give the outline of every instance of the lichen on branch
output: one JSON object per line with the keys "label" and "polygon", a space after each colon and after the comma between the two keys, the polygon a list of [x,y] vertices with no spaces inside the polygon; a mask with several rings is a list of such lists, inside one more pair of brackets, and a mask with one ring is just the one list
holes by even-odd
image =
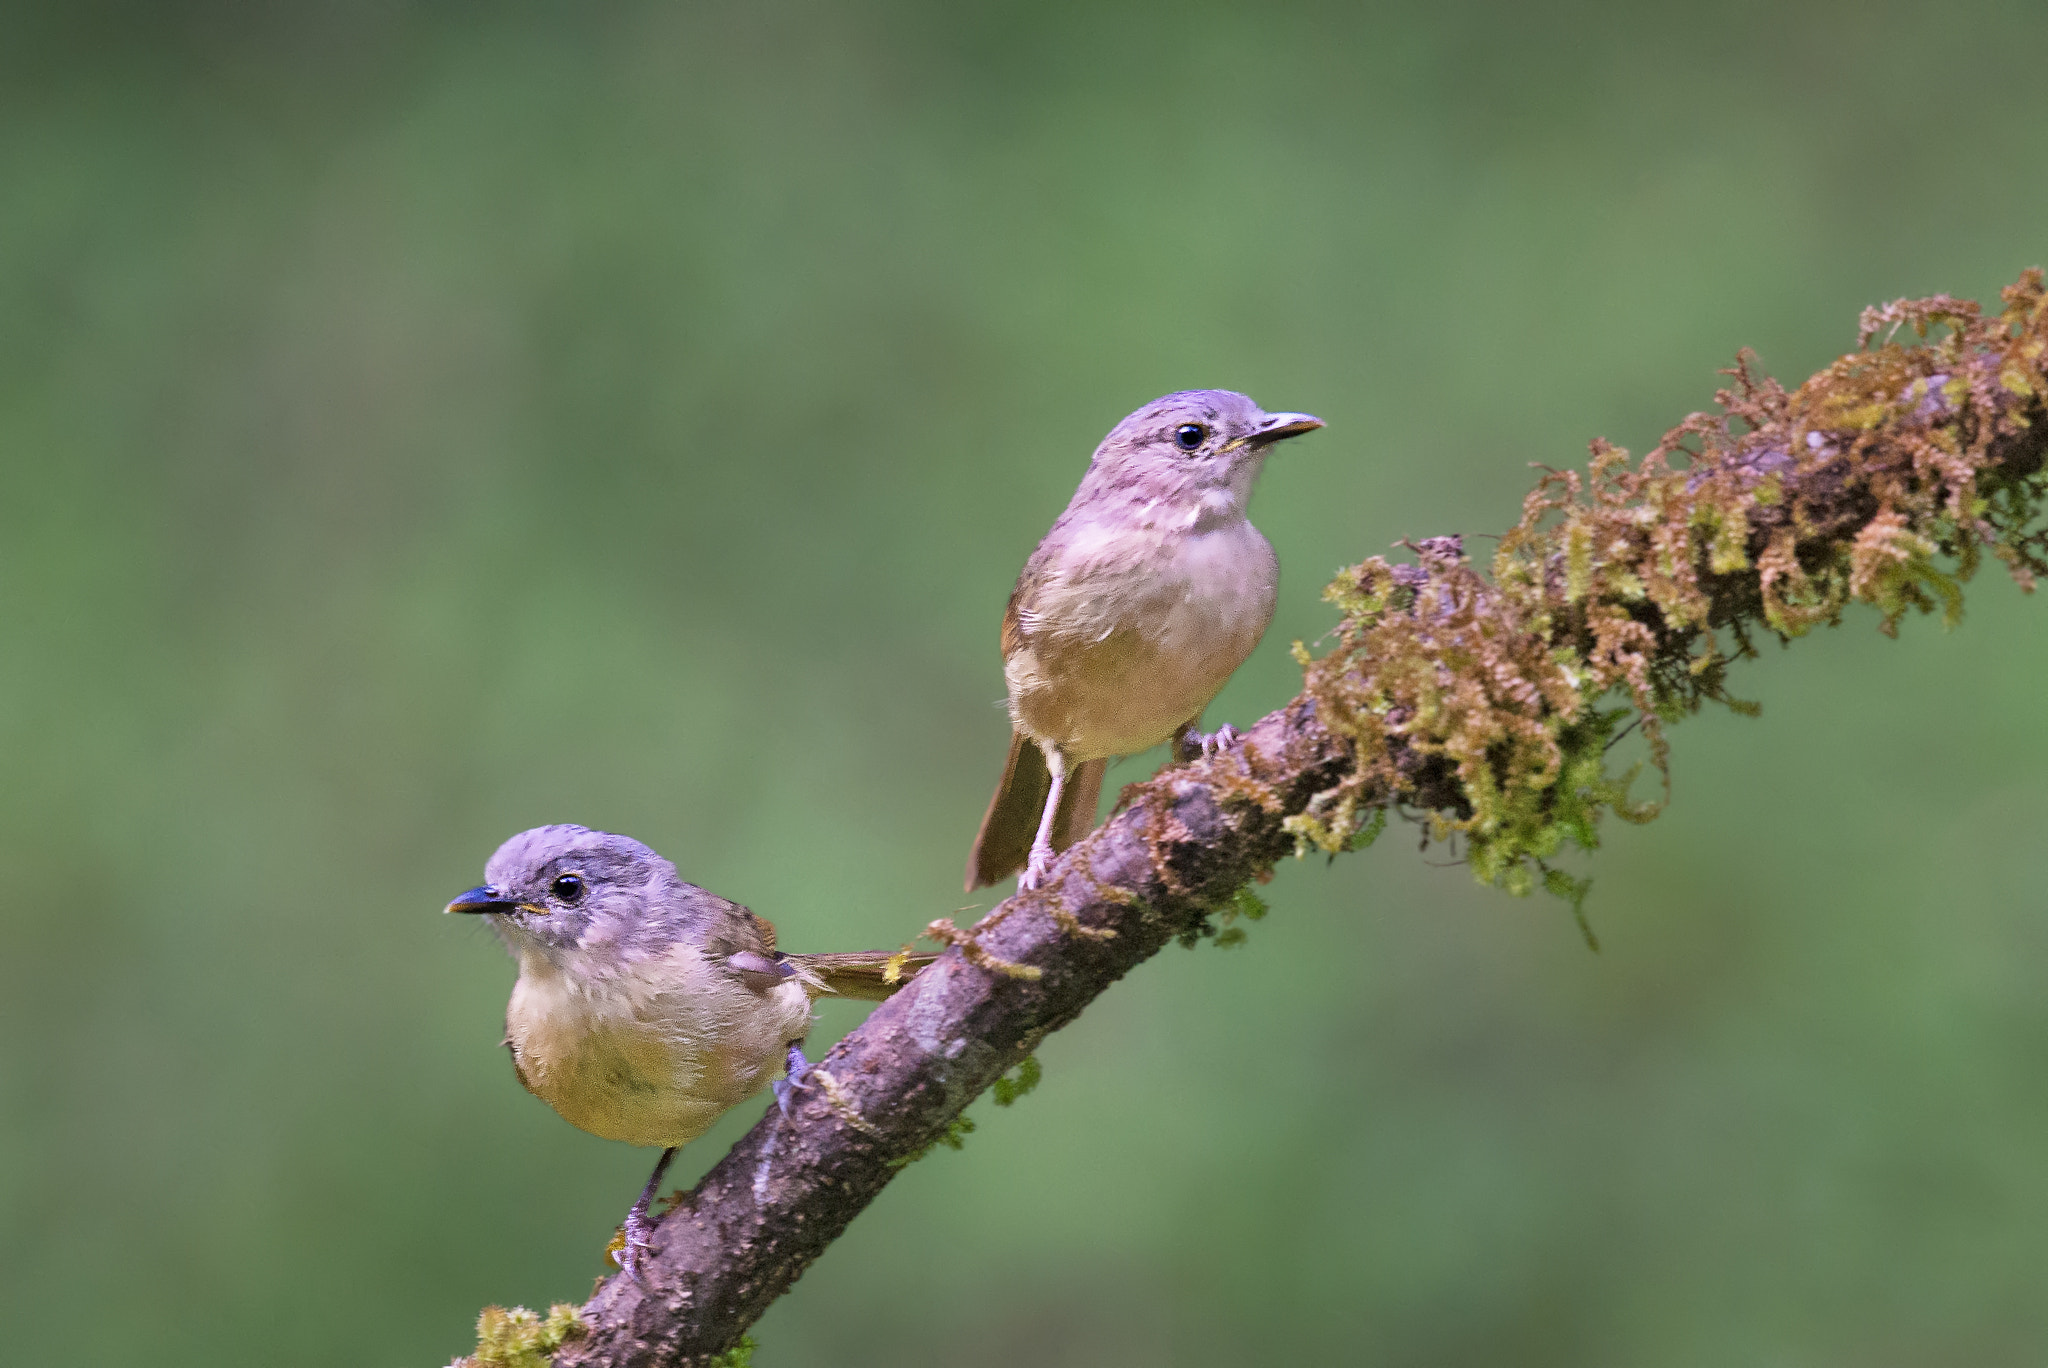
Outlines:
{"label": "lichen on branch", "polygon": [[1854,601],[1878,608],[1887,634],[1909,610],[1959,618],[1963,589],[1988,549],[2026,590],[2048,565],[2041,515],[2043,397],[2048,395],[2048,318],[2040,270],[2004,290],[2002,312],[1985,318],[1975,303],[1938,296],[1865,311],[1858,349],[1789,392],[1741,356],[1714,413],[1691,414],[1642,459],[1596,441],[1586,470],[1546,470],[1482,576],[1454,537],[1413,543],[1413,565],[1373,557],[1343,572],[1325,594],[1343,613],[1334,650],[1314,660],[1297,647],[1321,722],[1351,745],[1356,765],[1287,824],[1302,848],[1349,849],[1387,806],[1417,809],[1436,838],[1460,837],[1476,877],[1520,894],[1540,883],[1570,898],[1584,888],[1547,864],[1567,841],[1592,849],[1605,812],[1636,823],[1654,818],[1663,804],[1629,797],[1634,771],[1610,763],[1611,745],[1633,719],[1668,787],[1667,727],[1711,702],[1754,712],[1726,691],[1726,670],[1766,634],[1786,641],[1837,620]]}

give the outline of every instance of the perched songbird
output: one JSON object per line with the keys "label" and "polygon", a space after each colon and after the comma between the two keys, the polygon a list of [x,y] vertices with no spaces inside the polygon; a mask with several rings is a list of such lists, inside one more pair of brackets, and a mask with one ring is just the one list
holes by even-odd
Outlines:
{"label": "perched songbird", "polygon": [[827,994],[881,1001],[934,956],[871,952],[790,956],[778,950],[773,925],[749,910],[681,880],[672,864],[634,839],[571,825],[553,825],[523,832],[504,843],[486,865],[486,883],[456,897],[447,912],[482,914],[519,964],[507,1011],[505,1042],[520,1082],[572,1124],[601,1137],[665,1151],[625,1221],[621,1266],[633,1274],[650,1230],[648,1207],[676,1148],[701,1135],[723,1112],[756,1093],[785,1060],[788,1078],[775,1085],[782,1106],[809,1069],[800,1048],[810,1026],[812,998]]}
{"label": "perched songbird", "polygon": [[1100,444],[1074,498],[1030,557],[1009,600],[1001,635],[1013,735],[1006,769],[977,835],[965,878],[970,891],[1022,868],[1019,889],[1038,887],[1057,854],[1091,829],[1106,761],[1173,739],[1178,759],[1233,744],[1233,728],[1205,736],[1198,731],[1201,713],[1260,639],[1273,614],[1279,566],[1269,544],[1247,520],[1246,505],[1272,443],[1324,426],[1306,413],[1265,413],[1249,397],[1229,391],[1188,391],[1165,395],[1124,418]]}

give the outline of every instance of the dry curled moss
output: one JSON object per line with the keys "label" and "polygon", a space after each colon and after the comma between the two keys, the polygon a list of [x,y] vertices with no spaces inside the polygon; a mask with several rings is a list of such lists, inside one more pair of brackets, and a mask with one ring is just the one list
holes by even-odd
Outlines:
{"label": "dry curled moss", "polygon": [[1634,771],[1610,764],[1610,746],[1629,726],[1640,725],[1652,764],[1668,782],[1666,728],[1710,702],[1753,712],[1726,692],[1725,673],[1765,633],[1786,641],[1838,620],[1854,601],[1876,607],[1889,634],[1908,611],[1960,615],[1963,587],[1989,550],[2027,590],[2044,568],[2042,445],[2048,438],[2048,313],[2039,269],[2003,292],[2004,310],[1987,319],[1973,303],[1940,296],[1865,311],[1857,350],[1789,392],[1740,357],[1714,414],[1692,414],[1642,459],[1597,441],[1586,470],[1547,470],[1482,576],[1454,537],[1415,543],[1412,565],[1374,557],[1342,573],[1325,594],[1343,613],[1334,650],[1315,660],[1297,646],[1321,721],[1355,750],[1353,772],[1287,823],[1301,851],[1350,849],[1392,807],[1414,809],[1438,839],[1460,836],[1477,878],[1520,894],[1540,884],[1575,900],[1585,888],[1547,864],[1567,840],[1591,849],[1603,814],[1647,822],[1663,804],[1629,797]]}

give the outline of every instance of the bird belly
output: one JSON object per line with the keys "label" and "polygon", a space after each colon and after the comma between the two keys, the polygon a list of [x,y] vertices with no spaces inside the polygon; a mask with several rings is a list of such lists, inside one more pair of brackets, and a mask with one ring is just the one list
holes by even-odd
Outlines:
{"label": "bird belly", "polygon": [[809,997],[793,981],[758,992],[716,971],[694,951],[682,948],[597,983],[524,962],[507,1011],[508,1041],[521,1082],[571,1123],[595,1135],[636,1145],[663,1147],[681,1145],[703,1134],[722,1113],[757,1092],[773,1073],[788,1042],[802,1038],[809,1024]]}
{"label": "bird belly", "polygon": [[1183,534],[1151,548],[1120,573],[1083,575],[1046,586],[1033,609],[1037,626],[1005,663],[1014,723],[1025,734],[1057,744],[1072,762],[1136,752],[1167,740],[1180,725],[1197,717],[1260,640],[1273,612],[1278,570],[1268,544],[1248,523],[1204,534]]}

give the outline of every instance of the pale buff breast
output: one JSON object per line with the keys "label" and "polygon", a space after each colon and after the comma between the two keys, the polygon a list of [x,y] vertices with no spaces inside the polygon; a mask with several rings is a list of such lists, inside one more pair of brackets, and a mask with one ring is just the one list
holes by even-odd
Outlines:
{"label": "pale buff breast", "polygon": [[599,978],[564,972],[537,955],[524,956],[507,1011],[507,1036],[522,1083],[574,1125],[604,1138],[653,1147],[682,1145],[702,1134],[724,1111],[758,1091],[780,1066],[787,1043],[805,1035],[810,1017],[809,998],[794,981],[759,992],[711,966],[692,948],[677,946],[669,955]]}
{"label": "pale buff breast", "polygon": [[1136,753],[1170,738],[1176,728],[1198,716],[1258,643],[1272,617],[1277,587],[1277,562],[1267,542],[1248,521],[1241,519],[1206,532],[1166,534],[1126,531],[1081,546],[1041,584],[1020,620],[1022,645],[1005,660],[1013,723],[1028,735],[1057,743],[1073,761]]}

